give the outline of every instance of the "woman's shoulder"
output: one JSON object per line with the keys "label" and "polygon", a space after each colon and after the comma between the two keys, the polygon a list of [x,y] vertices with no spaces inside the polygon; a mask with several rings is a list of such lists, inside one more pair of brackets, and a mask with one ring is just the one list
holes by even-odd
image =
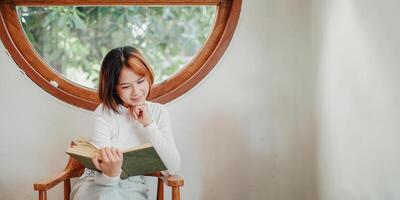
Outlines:
{"label": "woman's shoulder", "polygon": [[94,111],[94,114],[99,116],[110,117],[111,117],[117,114],[116,112],[111,109],[107,108],[102,102],[101,105],[100,103]]}
{"label": "woman's shoulder", "polygon": [[150,110],[158,111],[161,110],[165,110],[165,106],[162,104],[154,102],[148,101],[147,102],[148,105]]}
{"label": "woman's shoulder", "polygon": [[109,112],[109,111],[103,104],[102,102],[101,105],[100,103],[94,111],[95,114],[103,114]]}
{"label": "woman's shoulder", "polygon": [[152,119],[158,121],[167,117],[168,117],[168,112],[165,106],[165,105],[159,103],[151,102],[148,101],[147,103],[149,107],[149,109],[150,115],[154,118]]}
{"label": "woman's shoulder", "polygon": [[103,112],[104,106],[102,103],[98,105],[94,111],[94,112],[99,114]]}

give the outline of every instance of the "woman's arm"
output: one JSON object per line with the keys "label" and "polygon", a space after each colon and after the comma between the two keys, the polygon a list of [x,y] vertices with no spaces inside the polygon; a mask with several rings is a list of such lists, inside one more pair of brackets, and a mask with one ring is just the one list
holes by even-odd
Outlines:
{"label": "woman's arm", "polygon": [[[102,165],[97,161],[104,159],[101,157],[106,157],[107,154],[106,147],[111,147],[112,143],[111,141],[112,135],[115,131],[115,124],[113,124],[114,120],[111,112],[107,110],[103,110],[103,106],[101,105],[95,110],[94,115],[93,134],[90,140],[96,145],[103,150],[97,158],[96,157],[97,162],[95,161],[93,162],[98,169],[105,172],[105,173],[95,171],[95,183],[105,186],[112,186],[118,184],[120,178],[120,174],[113,173],[116,171],[120,171],[120,163],[116,162],[110,161],[110,163],[102,163]],[[113,168],[119,167],[118,170]]]}
{"label": "woman's arm", "polygon": [[169,115],[166,109],[163,105],[160,105],[160,109],[159,116],[158,125],[154,122],[147,126],[142,128],[142,133],[152,144],[156,150],[162,160],[168,169],[167,172],[171,175],[176,174],[180,166],[180,154],[176,147],[173,136],[171,123]]}

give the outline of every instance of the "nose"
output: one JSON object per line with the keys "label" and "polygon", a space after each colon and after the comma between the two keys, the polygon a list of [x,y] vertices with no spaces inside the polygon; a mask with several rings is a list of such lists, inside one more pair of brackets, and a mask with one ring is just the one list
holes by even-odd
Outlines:
{"label": "nose", "polygon": [[139,92],[138,87],[134,85],[132,85],[132,88],[131,95],[134,96]]}

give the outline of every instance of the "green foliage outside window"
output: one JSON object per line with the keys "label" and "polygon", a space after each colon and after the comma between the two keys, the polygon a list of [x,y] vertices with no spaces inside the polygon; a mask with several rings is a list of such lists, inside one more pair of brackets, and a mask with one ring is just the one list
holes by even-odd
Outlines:
{"label": "green foliage outside window", "polygon": [[156,74],[156,81],[160,82],[189,62],[206,40],[213,24],[216,12],[216,6],[189,6],[155,7],[122,6],[118,7],[86,6],[53,6],[49,7],[17,7],[21,23],[28,38],[40,56],[44,58],[49,65],[69,79],[86,87],[97,88],[98,77],[101,60],[109,50],[118,46],[127,45],[134,46],[141,50],[152,66]]}

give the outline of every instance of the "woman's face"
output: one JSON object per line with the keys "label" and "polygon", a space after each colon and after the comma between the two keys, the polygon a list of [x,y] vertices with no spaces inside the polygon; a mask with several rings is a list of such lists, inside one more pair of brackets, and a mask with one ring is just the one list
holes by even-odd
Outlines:
{"label": "woman's face", "polygon": [[150,87],[149,84],[148,80],[144,77],[140,76],[133,72],[134,71],[129,68],[125,67],[123,67],[120,73],[119,82],[116,88],[117,93],[120,98],[123,102],[124,106],[129,107],[127,106],[132,106],[139,105],[144,103],[149,92]]}

